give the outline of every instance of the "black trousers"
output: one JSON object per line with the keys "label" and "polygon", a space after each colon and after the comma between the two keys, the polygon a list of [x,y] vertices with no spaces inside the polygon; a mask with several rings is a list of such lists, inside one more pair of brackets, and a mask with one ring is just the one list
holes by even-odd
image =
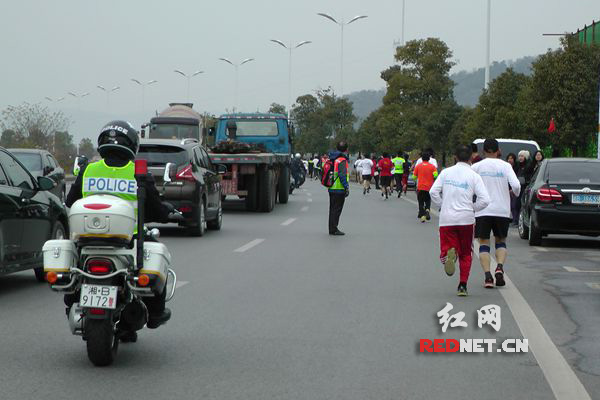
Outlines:
{"label": "black trousers", "polygon": [[342,212],[345,201],[345,193],[343,192],[337,193],[333,192],[329,192],[330,205],[329,208],[329,233],[333,233],[337,231],[340,217]]}
{"label": "black trousers", "polygon": [[396,190],[400,193],[402,190],[402,180],[403,174],[393,174],[396,185]]}
{"label": "black trousers", "polygon": [[426,215],[426,210],[430,210],[431,206],[431,198],[429,192],[430,191],[423,190],[419,190],[417,193],[417,198],[419,206],[419,210],[418,217],[419,218]]}
{"label": "black trousers", "polygon": [[379,181],[380,183],[380,177],[379,175],[375,175],[374,177],[376,185],[376,189],[379,190],[380,188]]}

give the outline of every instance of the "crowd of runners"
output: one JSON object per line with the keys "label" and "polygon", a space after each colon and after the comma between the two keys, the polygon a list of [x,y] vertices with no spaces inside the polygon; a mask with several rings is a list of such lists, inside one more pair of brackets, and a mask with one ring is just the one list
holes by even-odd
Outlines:
{"label": "crowd of runners", "polygon": [[[506,240],[511,222],[515,220],[515,203],[519,203],[521,188],[543,158],[542,152],[536,153],[528,163],[530,154],[508,155],[506,161],[502,159],[498,141],[494,139],[486,139],[483,145],[484,158],[480,156],[475,147],[463,145],[455,148],[455,165],[438,172],[438,164],[432,149],[424,149],[417,160],[411,161],[406,153],[399,151],[393,154],[383,153],[380,158],[374,155],[359,156],[354,163],[356,179],[362,186],[363,196],[370,195],[373,182],[384,200],[388,200],[396,191],[398,199],[407,193],[410,180],[415,182],[418,205],[417,219],[423,224],[431,219],[432,201],[436,206],[439,216],[440,259],[448,276],[454,275],[458,261],[459,277],[458,296],[467,296],[467,285],[471,269],[473,251],[478,250],[479,259],[484,273],[484,288],[491,288],[505,285],[504,270],[507,254]],[[327,155],[313,157],[308,163],[309,177],[320,180],[323,166],[327,161]],[[491,269],[494,259],[496,264],[493,275]],[[494,258],[492,255],[492,234]]]}

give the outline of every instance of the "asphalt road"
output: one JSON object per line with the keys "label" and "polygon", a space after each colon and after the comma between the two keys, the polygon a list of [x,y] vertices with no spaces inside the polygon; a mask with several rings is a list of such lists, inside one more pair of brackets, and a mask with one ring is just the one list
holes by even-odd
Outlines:
{"label": "asphalt road", "polygon": [[[456,297],[457,277],[446,277],[438,260],[437,218],[426,224],[417,223],[414,198],[383,201],[377,193],[364,197],[355,186],[343,212],[340,228],[348,234],[344,237],[327,236],[327,193],[315,182],[307,182],[304,189],[294,193],[288,205],[278,205],[271,214],[246,213],[231,205],[224,216],[223,230],[192,239],[176,228],[164,228],[162,239],[172,252],[180,286],[172,302],[173,318],[167,325],[156,330],[141,330],[137,344],[121,344],[116,362],[108,368],[95,368],[88,362],[83,341],[69,333],[61,297],[35,281],[31,271],[0,277],[0,399],[286,399],[571,399],[600,398],[600,254],[597,240],[549,238],[541,248],[531,248],[511,231],[506,270],[512,282],[505,289],[484,290],[483,273],[475,259],[467,298]],[[518,339],[529,338],[529,353],[419,353],[419,339]],[[501,307],[501,331],[477,327],[477,309],[490,303]],[[468,327],[442,330],[436,315],[449,301],[454,307],[451,313],[463,311]]]}

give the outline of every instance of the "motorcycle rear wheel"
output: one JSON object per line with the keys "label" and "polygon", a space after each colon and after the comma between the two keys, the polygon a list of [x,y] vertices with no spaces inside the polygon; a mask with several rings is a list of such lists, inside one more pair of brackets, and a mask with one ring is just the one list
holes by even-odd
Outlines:
{"label": "motorcycle rear wheel", "polygon": [[96,366],[107,366],[113,363],[116,356],[119,341],[115,333],[112,323],[110,319],[86,319],[85,324],[85,333],[87,340],[87,352],[89,360]]}

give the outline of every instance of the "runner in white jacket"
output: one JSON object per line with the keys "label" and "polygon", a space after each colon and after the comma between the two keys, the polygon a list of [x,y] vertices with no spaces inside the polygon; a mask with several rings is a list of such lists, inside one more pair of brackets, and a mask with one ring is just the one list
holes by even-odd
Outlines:
{"label": "runner in white jacket", "polygon": [[517,197],[521,190],[520,183],[511,165],[499,158],[500,153],[498,141],[494,139],[485,139],[483,146],[486,159],[472,165],[472,169],[481,176],[491,198],[490,204],[484,209],[476,213],[475,237],[479,240],[479,259],[485,274],[484,288],[494,288],[494,280],[490,272],[490,235],[492,231],[495,239],[495,252],[497,263],[497,267],[495,271],[496,286],[505,286],[503,267],[507,256],[506,240],[511,222],[510,188]]}
{"label": "runner in white jacket", "polygon": [[458,288],[458,296],[467,296],[467,284],[472,263],[472,246],[475,217],[475,212],[482,210],[488,206],[491,200],[480,176],[472,170],[468,162],[471,155],[471,150],[469,146],[462,145],[457,148],[456,153],[457,165],[443,170],[430,190],[430,196],[434,202],[441,205],[441,211],[439,220],[440,246],[440,259],[445,267],[445,272],[450,276],[454,274],[457,255],[459,260],[460,276]]}

